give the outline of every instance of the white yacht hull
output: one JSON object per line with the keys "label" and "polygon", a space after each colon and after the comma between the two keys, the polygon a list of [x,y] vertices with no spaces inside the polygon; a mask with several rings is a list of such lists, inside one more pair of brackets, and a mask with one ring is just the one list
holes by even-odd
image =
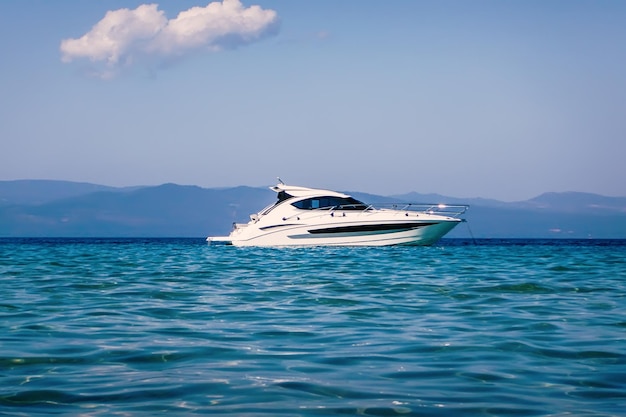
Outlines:
{"label": "white yacht hull", "polygon": [[[278,227],[273,230],[267,228],[265,233],[251,233],[245,227],[242,231],[236,230],[227,237],[208,238],[209,243],[218,244],[225,244],[237,246],[378,246],[401,245],[430,245],[434,243],[460,223],[461,219],[455,219],[431,223],[425,226],[423,222],[416,222],[414,227],[409,226],[406,222],[396,222],[398,229],[391,228],[386,230],[367,230],[369,225],[379,225],[380,223],[357,222],[340,224],[334,227],[362,228],[362,231],[356,231],[310,233],[310,231],[322,228],[331,229],[328,224],[320,225],[297,225]],[[394,222],[386,222],[387,225],[394,226]]]}

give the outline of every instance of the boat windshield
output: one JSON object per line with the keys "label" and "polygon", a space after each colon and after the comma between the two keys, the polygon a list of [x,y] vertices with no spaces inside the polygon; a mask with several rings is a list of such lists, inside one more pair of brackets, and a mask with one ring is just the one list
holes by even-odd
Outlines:
{"label": "boat windshield", "polygon": [[292,198],[294,197],[284,191],[280,191],[277,196],[278,201],[276,202],[279,203],[288,199]]}
{"label": "boat windshield", "polygon": [[292,203],[293,206],[299,209],[307,210],[322,209],[329,209],[333,208],[343,210],[366,210],[368,206],[352,197],[344,197],[324,196],[322,197],[314,197],[305,199]]}
{"label": "boat windshield", "polygon": [[293,198],[293,196],[289,194],[284,191],[280,191],[277,196],[277,201],[274,203],[265,208],[258,213],[261,215],[266,215],[276,207],[280,205],[283,201]]}

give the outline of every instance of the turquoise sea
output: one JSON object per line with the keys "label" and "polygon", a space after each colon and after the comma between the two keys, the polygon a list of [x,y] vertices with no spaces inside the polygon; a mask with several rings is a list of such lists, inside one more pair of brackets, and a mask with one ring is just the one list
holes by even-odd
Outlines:
{"label": "turquoise sea", "polygon": [[151,415],[320,416],[333,415],[404,416],[626,416],[626,240],[445,240],[431,247],[261,249],[207,246],[201,239],[0,239],[0,416],[120,416]]}

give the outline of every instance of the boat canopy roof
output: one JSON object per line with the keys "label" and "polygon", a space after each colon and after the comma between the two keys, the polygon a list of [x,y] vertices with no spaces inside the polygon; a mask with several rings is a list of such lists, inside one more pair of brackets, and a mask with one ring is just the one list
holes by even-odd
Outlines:
{"label": "boat canopy roof", "polygon": [[307,197],[324,196],[328,196],[346,198],[351,197],[345,194],[333,191],[328,190],[318,189],[296,186],[292,186],[280,183],[274,186],[270,187],[270,189],[278,193],[283,192],[293,197]]}

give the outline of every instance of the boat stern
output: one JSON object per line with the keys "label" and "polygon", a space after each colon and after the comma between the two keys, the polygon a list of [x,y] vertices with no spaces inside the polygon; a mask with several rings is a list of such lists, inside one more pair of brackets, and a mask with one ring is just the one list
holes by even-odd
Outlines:
{"label": "boat stern", "polygon": [[230,237],[226,236],[215,236],[213,237],[207,237],[206,240],[208,244],[209,245],[213,246],[224,245],[232,245],[232,240]]}

